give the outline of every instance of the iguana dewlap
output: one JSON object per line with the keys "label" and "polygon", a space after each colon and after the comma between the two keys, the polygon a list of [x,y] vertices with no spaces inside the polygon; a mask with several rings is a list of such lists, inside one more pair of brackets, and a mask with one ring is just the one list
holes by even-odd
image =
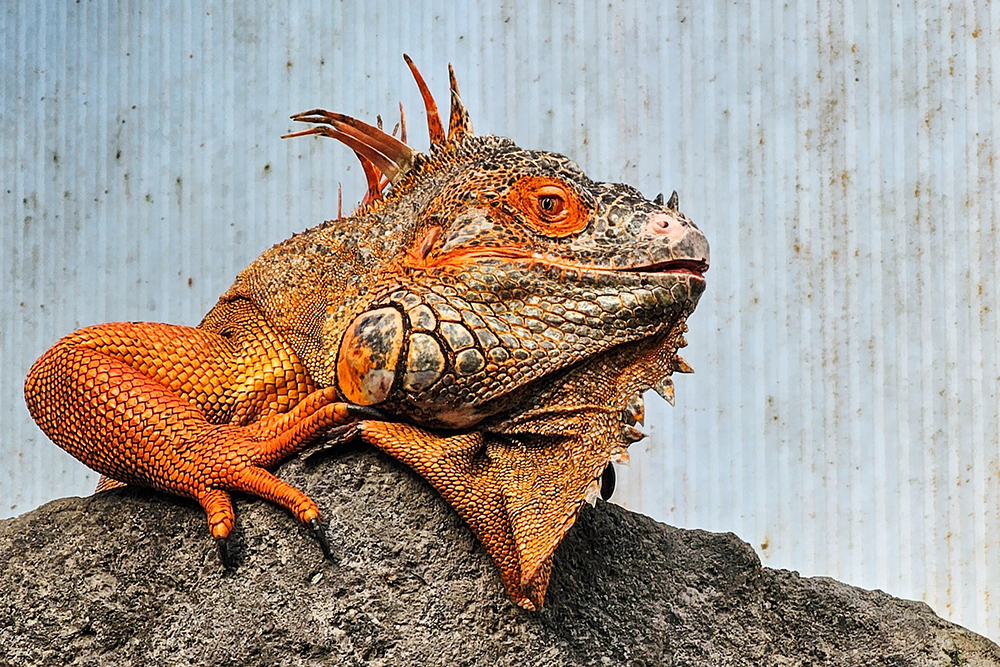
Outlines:
{"label": "iguana dewlap", "polygon": [[677,209],[677,198],[649,200],[627,185],[592,182],[572,161],[558,154],[522,150],[503,137],[475,136],[451,76],[451,113],[447,135],[426,85],[407,57],[426,104],[431,150],[422,154],[388,133],[343,115],[317,110],[292,117],[315,125],[302,133],[335,137],[357,152],[369,182],[368,195],[354,214],[324,223],[271,248],[245,269],[197,328],[147,323],[116,323],[89,327],[66,336],[34,363],[24,389],[32,417],[54,442],[104,476],[101,485],[138,484],[196,499],[206,511],[210,530],[223,553],[235,521],[229,491],[257,494],[288,509],[315,534],[329,555],[316,503],[266,470],[320,437],[361,437],[417,470],[458,511],[490,553],[513,600],[528,609],[542,606],[553,553],[584,502],[592,500],[610,479],[609,462],[623,460],[641,419],[643,390],[653,388],[672,399],[671,372],[691,370],[675,353],[684,343],[685,321],[703,291],[709,255],[706,237]]}

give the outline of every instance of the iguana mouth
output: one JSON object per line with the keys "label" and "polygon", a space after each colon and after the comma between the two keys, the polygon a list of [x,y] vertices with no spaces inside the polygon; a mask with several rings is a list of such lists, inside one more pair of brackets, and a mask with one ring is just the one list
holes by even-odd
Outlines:
{"label": "iguana mouth", "polygon": [[648,274],[687,274],[702,278],[709,267],[708,261],[692,259],[672,260],[641,266],[609,267],[565,262],[560,258],[537,254],[531,250],[517,247],[464,248],[451,251],[433,259],[427,260],[429,243],[425,240],[418,258],[410,257],[409,266],[418,266],[425,268],[449,266],[458,267],[484,260],[507,260],[530,265],[541,265],[563,270]]}
{"label": "iguana mouth", "polygon": [[708,271],[709,266],[707,262],[696,260],[674,260],[641,267],[632,267],[620,270],[636,273],[666,273],[689,274],[703,279],[703,274]]}

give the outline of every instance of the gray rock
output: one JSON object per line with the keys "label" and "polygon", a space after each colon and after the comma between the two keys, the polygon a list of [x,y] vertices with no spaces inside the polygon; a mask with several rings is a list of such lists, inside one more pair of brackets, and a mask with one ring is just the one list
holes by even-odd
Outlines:
{"label": "gray rock", "polygon": [[587,507],[557,553],[545,610],[531,614],[512,605],[482,547],[432,489],[402,465],[367,448],[353,447],[289,462],[278,473],[310,494],[321,506],[340,562],[324,563],[317,544],[287,513],[260,500],[237,496],[241,564],[235,571],[223,572],[200,509],[193,502],[142,489],[121,489],[86,498],[62,499],[0,525],[0,665],[831,665],[1000,665],[1000,646],[936,616],[928,606],[818,578],[763,568],[751,547],[733,535],[672,528],[610,504]]}

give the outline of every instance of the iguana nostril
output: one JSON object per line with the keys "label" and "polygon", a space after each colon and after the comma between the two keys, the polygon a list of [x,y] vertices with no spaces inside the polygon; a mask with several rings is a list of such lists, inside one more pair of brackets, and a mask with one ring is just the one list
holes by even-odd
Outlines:
{"label": "iguana nostril", "polygon": [[643,224],[640,231],[640,237],[658,237],[670,240],[677,240],[681,238],[685,235],[685,228],[677,217],[662,213],[652,213]]}

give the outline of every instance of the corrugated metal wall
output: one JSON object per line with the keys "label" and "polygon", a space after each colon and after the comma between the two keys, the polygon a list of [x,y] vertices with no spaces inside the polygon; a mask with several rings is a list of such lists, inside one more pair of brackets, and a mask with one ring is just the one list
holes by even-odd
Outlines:
{"label": "corrugated metal wall", "polygon": [[59,336],[82,325],[111,320],[155,320],[194,325],[242,267],[269,245],[335,214],[338,179],[351,203],[361,195],[363,178],[348,151],[329,141],[279,139],[290,113],[320,105],[360,116],[394,118],[397,98],[411,110],[411,137],[423,148],[418,98],[399,55],[407,50],[444,100],[446,62],[453,61],[477,130],[508,135],[523,146],[571,154],[595,179],[628,181],[650,195],[677,188],[684,211],[701,224],[714,246],[708,291],[691,323],[689,359],[699,373],[679,379],[677,409],[649,396],[652,439],[633,446],[633,467],[622,473],[618,501],[672,524],[736,533],[756,546],[766,564],[829,576],[929,602],[940,614],[1000,639],[1000,423],[998,419],[998,210],[1000,115],[1000,3],[868,2],[679,2],[668,5],[586,2],[506,3],[453,11],[447,3],[283,3],[84,2],[7,2],[0,11],[2,189],[0,363],[0,514],[13,516],[57,496],[88,493],[97,479],[49,443],[27,418],[20,387],[30,363]]}

